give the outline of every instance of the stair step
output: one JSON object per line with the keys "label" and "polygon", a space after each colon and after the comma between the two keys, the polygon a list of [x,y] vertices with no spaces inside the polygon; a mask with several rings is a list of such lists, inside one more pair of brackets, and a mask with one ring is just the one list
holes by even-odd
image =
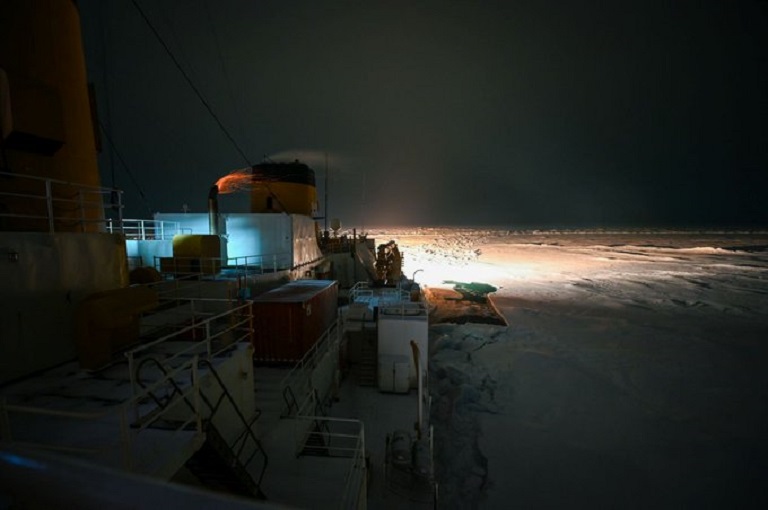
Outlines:
{"label": "stair step", "polygon": [[325,437],[316,424],[312,429],[312,433],[307,438],[304,444],[304,448],[302,450],[302,455],[325,456],[330,456]]}
{"label": "stair step", "polygon": [[206,486],[212,489],[250,497],[259,497],[264,496],[254,481],[244,468],[226,442],[212,425],[208,424],[206,428],[206,441],[203,445],[186,463],[186,467]]}

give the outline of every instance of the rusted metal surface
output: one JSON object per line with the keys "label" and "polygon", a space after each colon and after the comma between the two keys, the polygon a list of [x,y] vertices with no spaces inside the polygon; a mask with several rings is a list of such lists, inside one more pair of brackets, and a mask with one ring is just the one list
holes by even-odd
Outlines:
{"label": "rusted metal surface", "polygon": [[253,302],[254,336],[254,359],[262,361],[277,362],[299,361],[333,322],[337,313],[338,285],[336,281],[322,280],[299,280],[284,285],[255,298]]}

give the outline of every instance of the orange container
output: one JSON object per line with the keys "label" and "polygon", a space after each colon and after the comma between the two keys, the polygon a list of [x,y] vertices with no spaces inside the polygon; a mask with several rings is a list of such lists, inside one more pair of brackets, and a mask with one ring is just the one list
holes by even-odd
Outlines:
{"label": "orange container", "polygon": [[327,280],[298,280],[284,285],[256,297],[253,301],[254,338],[253,336],[254,359],[267,362],[292,362],[300,360],[312,347],[332,324],[336,318],[338,307],[338,282]]}

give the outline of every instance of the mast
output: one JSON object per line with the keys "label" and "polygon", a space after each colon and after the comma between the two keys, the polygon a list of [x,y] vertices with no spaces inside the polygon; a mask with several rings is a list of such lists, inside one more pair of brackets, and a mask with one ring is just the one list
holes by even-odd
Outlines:
{"label": "mast", "polygon": [[328,230],[328,185],[329,181],[328,174],[328,155],[325,151],[325,173],[324,196],[324,231],[327,232]]}

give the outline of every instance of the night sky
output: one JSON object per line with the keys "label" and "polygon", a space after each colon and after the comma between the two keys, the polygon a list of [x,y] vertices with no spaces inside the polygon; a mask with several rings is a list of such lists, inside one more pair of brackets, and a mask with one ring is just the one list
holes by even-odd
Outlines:
{"label": "night sky", "polygon": [[[459,225],[517,227],[768,227],[768,1],[561,1],[499,2],[465,1],[362,2],[222,0],[138,0],[148,17],[252,164],[267,156],[277,160],[299,158],[316,168],[321,198],[326,152],[330,169],[330,217],[340,217],[345,225]],[[96,87],[100,117],[121,157],[115,155],[106,139],[100,159],[103,183],[126,190],[128,217],[147,216],[150,211],[204,211],[209,186],[222,174],[248,165],[193,92],[130,0],[79,0],[89,74]],[[245,212],[246,198],[221,197],[222,212]],[[141,196],[123,161],[147,198]]]}

